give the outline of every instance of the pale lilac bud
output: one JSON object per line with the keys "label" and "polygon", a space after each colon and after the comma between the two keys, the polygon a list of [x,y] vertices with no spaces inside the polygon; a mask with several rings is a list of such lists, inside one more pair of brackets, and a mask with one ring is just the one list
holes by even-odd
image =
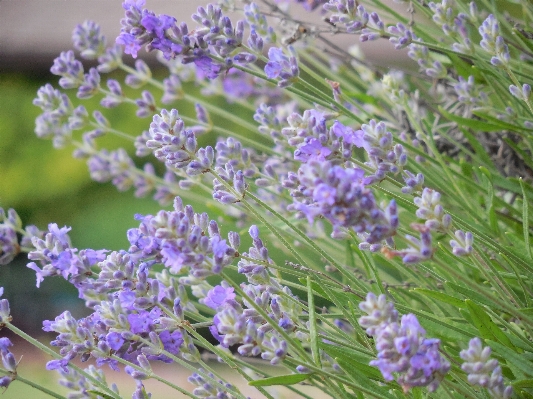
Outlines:
{"label": "pale lilac bud", "polygon": [[497,360],[490,358],[492,348],[488,347],[483,348],[481,340],[477,337],[470,340],[468,349],[460,351],[460,357],[465,361],[461,367],[468,375],[468,382],[473,385],[478,385],[484,387],[490,392],[493,397],[505,399],[510,398],[513,392],[512,386],[505,386],[501,368]]}

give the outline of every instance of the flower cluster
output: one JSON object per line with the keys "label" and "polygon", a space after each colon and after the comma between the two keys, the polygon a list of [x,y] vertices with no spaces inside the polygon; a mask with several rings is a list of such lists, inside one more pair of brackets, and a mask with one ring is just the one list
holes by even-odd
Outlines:
{"label": "flower cluster", "polygon": [[327,161],[312,160],[301,166],[298,172],[298,191],[300,198],[293,194],[298,201],[292,207],[301,212],[311,221],[318,216],[323,216],[331,222],[335,229],[345,228],[352,229],[357,233],[364,234],[365,241],[370,244],[375,244],[388,239],[394,235],[399,222],[396,212],[396,203],[392,200],[383,212],[377,204],[371,190],[363,184],[364,172],[360,169],[346,169],[340,166],[335,166]]}
{"label": "flower cluster", "polygon": [[359,308],[367,315],[359,318],[359,324],[366,329],[366,333],[375,338],[375,343],[379,359],[371,361],[370,365],[378,367],[386,380],[396,380],[402,387],[406,391],[413,387],[420,386],[427,386],[430,392],[436,390],[444,377],[450,369],[450,364],[440,353],[440,340],[425,337],[425,331],[420,325],[415,315],[411,314],[404,315],[398,323],[398,314],[392,302],[387,302],[385,295],[376,296],[372,293],[368,293],[365,302],[360,303]]}
{"label": "flower cluster", "polygon": [[228,348],[233,345],[239,345],[237,349],[238,353],[243,356],[260,356],[274,365],[282,362],[288,354],[288,343],[272,325],[268,320],[272,321],[287,334],[296,335],[300,340],[307,335],[295,332],[303,325],[300,318],[303,314],[302,308],[298,298],[292,294],[289,288],[282,285],[268,273],[267,265],[271,263],[267,249],[260,238],[257,226],[253,226],[248,230],[254,244],[247,253],[243,253],[238,265],[238,271],[246,276],[250,284],[242,284],[241,288],[244,293],[240,303],[234,299],[233,290],[224,283],[220,287],[216,287],[207,294],[203,302],[217,310],[211,332],[220,343],[222,347]]}

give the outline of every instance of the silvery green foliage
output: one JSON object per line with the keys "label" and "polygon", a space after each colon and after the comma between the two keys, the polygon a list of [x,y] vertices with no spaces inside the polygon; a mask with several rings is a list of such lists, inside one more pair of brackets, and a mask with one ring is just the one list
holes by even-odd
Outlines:
{"label": "silvery green foliage", "polygon": [[[38,92],[34,104],[42,110],[34,128],[38,138],[51,139],[55,148],[74,147],[74,157],[86,160],[92,180],[113,183],[121,192],[134,188],[136,197],[151,195],[164,209],[135,217],[139,226],[127,231],[128,247],[118,251],[76,248],[69,237],[70,228],[50,223],[46,232],[23,224],[14,209],[0,210],[0,265],[9,264],[19,253],[27,253],[38,284],[54,275],[72,283],[90,314],[78,320],[68,310],[43,323],[44,331],[56,334],[52,344],[60,349],[45,367],[59,371],[72,396],[121,397],[115,385],[108,386],[100,368],[105,365],[126,372],[135,382],[134,398],[149,398],[151,379],[163,380],[151,366],[156,362],[179,364],[191,371],[188,388],[165,382],[192,398],[245,398],[238,385],[228,383],[205,359],[210,354],[236,371],[265,397],[275,397],[262,386],[290,384],[291,395],[304,397],[299,382],[314,386],[314,396],[339,398],[420,396],[437,397],[531,397],[532,346],[530,216],[533,173],[531,162],[533,108],[530,99],[533,54],[530,4],[521,11],[508,1],[499,9],[485,1],[403,2],[405,13],[394,11],[384,3],[335,0],[295,1],[302,4],[226,2],[199,7],[188,22],[151,11],[143,0],[125,0],[121,33],[111,47],[92,20],[77,26],[73,34],[74,51],[63,51],[51,68],[62,91],[47,83]],[[389,41],[415,62],[404,71],[372,64],[356,47],[346,51],[335,41],[339,32],[364,41]],[[0,386],[6,388],[17,379],[17,364],[9,340],[0,337]],[[113,108],[135,105],[139,132],[123,132],[113,125]],[[0,299],[0,327],[15,331],[8,299]],[[101,148],[102,136],[117,135],[131,144],[125,148]],[[314,24],[294,15],[322,8],[323,22]],[[268,371],[250,361],[253,357],[280,368],[270,380]],[[139,58],[145,51],[156,53],[162,69]],[[96,362],[85,370],[74,366],[73,359]],[[99,62],[87,71],[79,58]],[[242,18],[225,16],[226,10],[241,10]],[[151,160],[140,167],[131,153]],[[117,69],[124,73],[108,79],[104,75]],[[191,204],[209,209],[210,213],[196,212]],[[76,103],[63,92],[75,89]]]}

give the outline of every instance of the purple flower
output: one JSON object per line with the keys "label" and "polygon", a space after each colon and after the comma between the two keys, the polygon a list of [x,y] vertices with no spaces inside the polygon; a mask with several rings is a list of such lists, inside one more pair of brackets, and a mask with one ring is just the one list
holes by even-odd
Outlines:
{"label": "purple flower", "polygon": [[484,21],[478,30],[482,38],[480,45],[483,49],[493,56],[491,59],[492,64],[498,67],[508,65],[510,58],[508,47],[500,33],[499,24],[493,14],[490,14]]}
{"label": "purple flower", "polygon": [[415,315],[411,314],[402,316],[400,323],[398,323],[398,314],[392,302],[387,302],[384,294],[377,297],[372,293],[368,293],[365,301],[359,304],[360,309],[368,315],[360,318],[359,322],[369,335],[374,336],[377,352],[377,359],[371,361],[370,365],[378,367],[385,379],[390,381],[394,379],[400,384],[405,392],[415,386],[427,386],[430,392],[437,389],[441,381],[450,368],[450,363],[439,354],[440,343],[439,339],[431,339],[425,338],[426,332],[420,325]]}
{"label": "purple flower", "polygon": [[328,205],[332,205],[335,203],[336,189],[326,184],[322,183],[322,184],[317,185],[313,193],[313,200],[319,203],[323,203]]}
{"label": "purple flower", "polygon": [[425,219],[425,226],[432,231],[446,232],[450,228],[452,220],[449,214],[446,214],[442,205],[441,204],[441,194],[434,190],[428,188],[424,188],[421,197],[415,197],[413,201],[419,209],[415,212],[418,218]]}
{"label": "purple flower", "polygon": [[376,244],[393,236],[398,225],[397,209],[393,200],[385,210],[380,209],[374,198],[372,191],[363,184],[364,170],[353,168],[345,168],[328,161],[320,161],[316,159],[311,159],[305,164],[301,165],[298,171],[299,184],[292,207],[301,212],[311,221],[317,216],[321,215],[330,221],[335,229],[349,228],[360,234],[364,234],[367,243]]}
{"label": "purple flower", "polygon": [[142,45],[137,42],[136,38],[131,33],[121,32],[119,36],[116,39],[116,43],[124,47],[124,53],[129,54],[135,59],[139,50],[141,49]]}
{"label": "purple flower", "polygon": [[61,369],[66,372],[68,371],[68,364],[69,360],[67,359],[57,359],[59,360],[54,360],[47,362],[46,367],[47,370],[56,370]]}
{"label": "purple flower", "polygon": [[135,257],[156,256],[160,262],[167,266],[171,274],[178,274],[184,271],[188,272],[191,278],[204,278],[210,275],[217,274],[234,260],[235,250],[227,245],[226,240],[221,238],[216,222],[209,220],[207,214],[195,214],[192,207],[188,206],[184,207],[180,198],[176,197],[174,212],[161,211],[155,216],[141,217],[142,223],[138,229],[132,229],[127,233],[131,243],[130,254]]}
{"label": "purple flower", "polygon": [[49,231],[58,242],[65,246],[70,246],[70,238],[68,237],[68,233],[71,229],[71,227],[63,226],[65,227],[59,228],[56,223],[52,223],[47,227],[49,227]]}
{"label": "purple flower", "polygon": [[165,261],[164,263],[166,267],[168,267],[170,272],[173,274],[178,274],[182,268],[186,266],[186,255],[173,243],[169,241],[164,243],[162,247],[160,252],[163,257]]}
{"label": "purple flower", "polygon": [[156,16],[152,14],[146,14],[141,18],[141,23],[147,31],[157,38],[162,38],[167,30],[174,26],[176,19],[168,15],[164,15]]}
{"label": "purple flower", "polygon": [[394,144],[393,136],[391,132],[386,131],[386,126],[384,122],[378,122],[372,120],[367,124],[363,124],[360,130],[353,132],[346,140],[360,148],[364,148],[368,155],[369,160],[364,164],[372,169],[374,173],[366,177],[365,184],[372,184],[380,181],[384,179],[387,173],[398,174],[403,168],[407,162],[407,154],[401,144]]}
{"label": "purple flower", "polygon": [[270,48],[268,53],[269,61],[264,68],[266,76],[270,79],[275,79],[279,78],[278,87],[287,87],[296,81],[299,75],[299,69],[295,51],[291,45],[288,49],[290,56],[285,55],[282,49],[275,47]]}
{"label": "purple flower", "polygon": [[0,387],[7,388],[12,381],[13,381],[14,377],[9,376],[5,375],[7,376],[0,377]]}
{"label": "purple flower", "polygon": [[194,63],[197,67],[208,79],[213,79],[217,78],[220,74],[226,70],[225,66],[212,60],[209,56],[202,56],[194,59]]}
{"label": "purple flower", "polygon": [[228,302],[235,299],[236,296],[234,292],[234,288],[227,285],[226,283],[222,285],[218,285],[209,290],[206,297],[201,301],[206,305],[216,310],[224,306]]}
{"label": "purple flower", "polygon": [[9,352],[9,349],[7,349],[11,346],[13,346],[12,342],[6,337],[1,337],[0,340],[0,351],[1,353],[5,353]]}
{"label": "purple flower", "polygon": [[[0,323],[5,322],[9,322],[11,321],[10,308],[9,301],[6,299],[0,299]],[[3,288],[2,286],[2,291],[0,294],[3,294]]]}
{"label": "purple flower", "polygon": [[106,337],[106,341],[109,346],[112,350],[118,351],[122,346],[125,342],[120,333],[116,332],[110,332]]}
{"label": "purple flower", "polygon": [[297,3],[301,4],[304,9],[309,12],[313,11],[317,8],[326,3],[327,3],[328,0],[296,0]]}
{"label": "purple flower", "polygon": [[310,138],[307,143],[301,146],[295,151],[294,155],[294,159],[304,162],[306,162],[311,159],[315,159],[319,161],[323,161],[333,152],[329,148],[322,145],[318,139],[314,138]]}
{"label": "purple flower", "polygon": [[[116,43],[124,46],[125,52],[132,55],[135,58],[140,47],[146,44],[147,51],[155,49],[160,50],[167,60],[173,58],[189,47],[183,45],[183,41],[187,35],[187,28],[185,24],[177,27],[175,18],[164,14],[157,16],[152,12],[142,8],[145,4],[141,2],[125,2],[122,7],[126,10],[125,17],[121,21],[122,27],[120,35],[116,38]],[[172,38],[167,32],[172,29]]]}
{"label": "purple flower", "polygon": [[275,47],[269,49],[268,55],[270,60],[265,67],[265,71],[266,75],[269,79],[273,79],[278,77],[283,69],[284,64],[288,64],[288,58],[284,55],[282,50]]}
{"label": "purple flower", "polygon": [[[197,373],[194,373],[187,378],[188,382],[196,386],[192,393],[197,397],[202,398],[222,398],[226,399],[234,398],[234,396],[228,392],[234,389],[232,385],[224,381],[216,379],[215,375],[211,373],[207,373],[204,369],[200,368]],[[218,385],[214,384],[209,380],[203,377],[207,375],[210,379],[218,381]]]}
{"label": "purple flower", "polygon": [[153,308],[151,311],[141,310],[137,313],[133,313],[129,314],[127,318],[130,325],[130,331],[136,334],[148,333],[153,330],[154,326],[154,320],[161,316],[161,310],[157,308]]}
{"label": "purple flower", "polygon": [[163,344],[165,350],[175,355],[177,355],[180,351],[180,347],[184,341],[181,332],[177,330],[171,332],[168,330],[163,330],[159,335],[160,340]]}
{"label": "purple flower", "polygon": [[62,52],[58,58],[54,59],[54,63],[50,70],[52,73],[62,77],[59,81],[60,86],[64,89],[77,88],[84,80],[84,69],[82,63],[75,59],[74,52],[70,50],[71,51]]}
{"label": "purple flower", "polygon": [[338,24],[346,26],[346,31],[350,33],[359,32],[368,24],[370,16],[363,6],[358,4],[355,0],[329,0],[323,7],[324,11],[328,11],[332,13],[329,17],[330,22],[336,25]]}

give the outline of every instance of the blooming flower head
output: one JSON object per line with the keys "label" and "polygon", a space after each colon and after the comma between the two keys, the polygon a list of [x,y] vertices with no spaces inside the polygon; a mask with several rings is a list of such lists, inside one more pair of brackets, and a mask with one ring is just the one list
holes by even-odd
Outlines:
{"label": "blooming flower head", "polygon": [[236,296],[234,292],[234,288],[227,285],[226,283],[222,285],[218,285],[212,288],[203,299],[203,303],[208,306],[214,309],[217,309],[223,306],[229,301],[233,300]]}
{"label": "blooming flower head", "polygon": [[403,315],[398,324],[398,314],[392,302],[387,302],[384,294],[377,297],[372,293],[368,293],[365,301],[358,305],[362,311],[368,315],[359,319],[360,325],[366,329],[366,333],[374,337],[377,351],[377,359],[371,361],[370,365],[378,367],[385,379],[391,381],[395,379],[402,387],[405,392],[415,386],[427,386],[430,392],[436,390],[450,368],[450,363],[439,353],[440,340],[425,338],[426,331],[421,327],[416,316],[412,314]]}
{"label": "blooming flower head", "polygon": [[270,48],[268,53],[269,61],[265,67],[265,74],[270,79],[275,79],[279,78],[278,87],[286,87],[295,82],[299,75],[299,69],[295,51],[290,45],[288,49],[290,56],[285,55],[285,54],[281,48],[273,47]]}

